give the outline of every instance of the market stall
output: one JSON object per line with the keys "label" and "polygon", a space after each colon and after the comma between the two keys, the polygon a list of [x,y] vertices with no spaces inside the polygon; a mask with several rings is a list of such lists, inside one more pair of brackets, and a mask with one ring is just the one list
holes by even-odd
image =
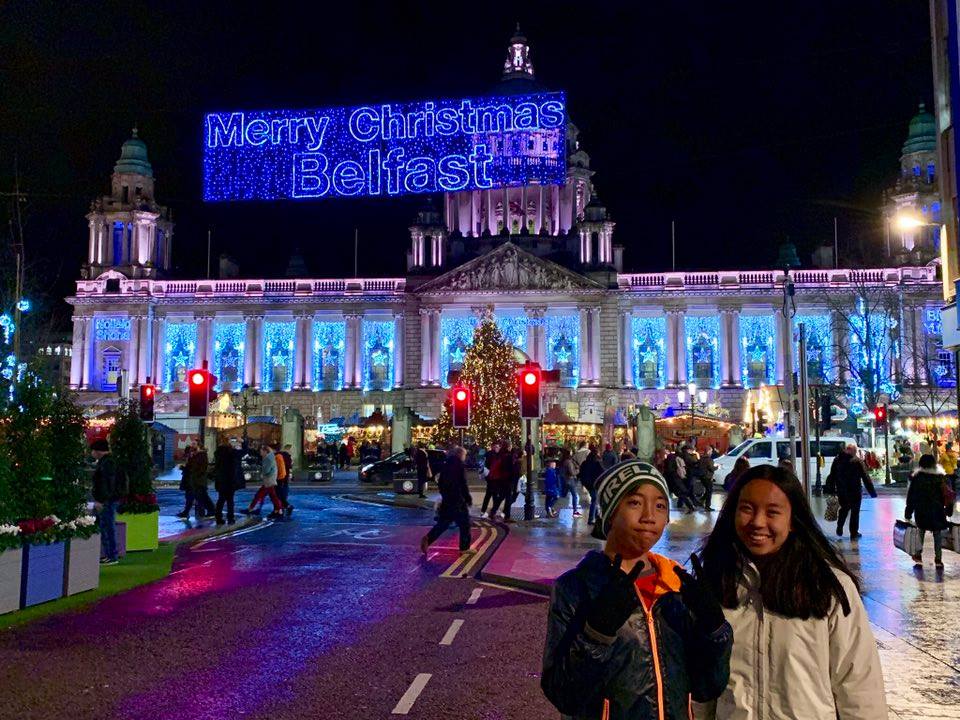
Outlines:
{"label": "market stall", "polygon": [[542,420],[542,430],[544,447],[563,447],[576,448],[582,440],[601,448],[602,438],[602,425],[598,423],[588,423],[575,421],[561,409],[559,405],[552,405]]}
{"label": "market stall", "polygon": [[692,417],[688,414],[656,419],[654,423],[658,445],[671,447],[683,442],[694,443],[698,451],[703,451],[710,445],[714,446],[721,454],[730,448],[730,431],[736,427],[736,424],[705,416],[700,415]]}

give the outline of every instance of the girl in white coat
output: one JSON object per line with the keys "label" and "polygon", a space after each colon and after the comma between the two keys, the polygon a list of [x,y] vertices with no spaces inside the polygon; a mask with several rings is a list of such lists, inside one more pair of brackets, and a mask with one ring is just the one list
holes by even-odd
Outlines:
{"label": "girl in white coat", "polygon": [[696,707],[697,717],[721,720],[885,720],[887,716],[883,679],[876,645],[861,598],[859,581],[822,532],[811,511],[799,482],[790,470],[762,464],[738,477],[700,554],[703,577],[716,594],[735,633],[728,687],[717,701]]}

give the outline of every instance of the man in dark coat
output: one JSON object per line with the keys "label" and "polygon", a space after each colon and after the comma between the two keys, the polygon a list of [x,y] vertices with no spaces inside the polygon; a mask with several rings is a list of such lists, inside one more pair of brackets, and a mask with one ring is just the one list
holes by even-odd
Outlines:
{"label": "man in dark coat", "polygon": [[91,454],[98,461],[93,478],[92,496],[99,509],[99,519],[101,535],[101,563],[111,565],[118,564],[118,549],[117,545],[115,517],[119,501],[125,493],[123,475],[118,469],[107,442],[101,439],[91,444]]}
{"label": "man in dark coat", "polygon": [[454,521],[459,529],[459,548],[461,552],[471,552],[470,545],[471,540],[469,508],[472,504],[472,497],[467,485],[464,462],[466,458],[466,451],[461,447],[453,447],[448,454],[447,460],[439,476],[438,484],[441,498],[436,525],[421,539],[420,548],[425,555],[428,548]]}
{"label": "man in dark coat", "polygon": [[425,443],[421,442],[417,446],[413,453],[413,459],[416,469],[418,494],[420,498],[425,498],[425,488],[431,476],[431,471],[429,463],[429,457],[426,448]]}
{"label": "man in dark coat", "polygon": [[215,511],[217,525],[224,525],[223,509],[226,504],[227,514],[226,522],[234,525],[235,517],[234,492],[239,488],[238,478],[243,478],[238,472],[240,458],[237,450],[227,444],[223,444],[217,447],[214,457],[214,486],[218,493]]}
{"label": "man in dark coat", "polygon": [[[904,516],[907,521],[914,517],[916,526],[920,529],[920,544],[922,549],[925,532],[930,530],[934,540],[935,567],[943,569],[942,556],[942,531],[948,528],[947,509],[944,504],[944,486],[948,483],[947,476],[938,473],[936,458],[931,454],[923,454],[919,461],[919,471],[910,479]],[[922,565],[921,553],[911,556],[916,565]]]}
{"label": "man in dark coat", "polygon": [[870,497],[877,498],[877,493],[863,463],[857,456],[857,445],[851,444],[833,460],[826,482],[826,492],[837,496],[839,503],[837,535],[842,537],[844,523],[849,513],[850,519],[849,527],[851,540],[860,538],[859,527],[859,517],[862,498],[862,487],[866,487]]}
{"label": "man in dark coat", "polygon": [[590,505],[588,515],[588,524],[594,524],[596,520],[597,508],[597,487],[596,482],[599,477],[604,471],[600,458],[595,447],[591,446],[579,467],[579,479],[584,488],[588,491],[590,499]]}

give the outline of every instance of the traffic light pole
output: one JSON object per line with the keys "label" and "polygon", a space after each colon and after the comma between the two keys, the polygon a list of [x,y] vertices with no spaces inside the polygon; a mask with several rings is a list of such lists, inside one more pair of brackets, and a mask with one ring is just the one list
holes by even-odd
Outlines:
{"label": "traffic light pole", "polygon": [[813,490],[813,495],[819,497],[822,492],[822,472],[821,468],[822,458],[821,446],[820,442],[821,420],[822,411],[820,390],[819,386],[813,385],[814,399],[814,422],[816,457],[816,467],[815,484]]}
{"label": "traffic light pole", "polygon": [[891,484],[890,458],[889,441],[889,417],[886,416],[884,426],[885,462],[885,484],[887,485]]}
{"label": "traffic light pole", "polygon": [[527,479],[525,491],[524,512],[524,520],[529,521],[534,519],[534,500],[533,489],[534,485],[533,476],[533,445],[531,435],[531,418],[526,418],[526,442],[525,446],[526,458],[526,473]]}

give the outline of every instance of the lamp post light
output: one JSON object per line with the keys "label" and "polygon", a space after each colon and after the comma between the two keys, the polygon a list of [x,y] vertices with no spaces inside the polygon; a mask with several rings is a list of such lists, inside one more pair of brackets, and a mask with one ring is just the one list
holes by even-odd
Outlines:
{"label": "lamp post light", "polygon": [[698,401],[701,406],[705,408],[708,400],[708,392],[702,389],[698,391],[696,383],[692,382],[687,384],[687,390],[677,390],[677,397],[681,411],[688,397],[690,401],[690,422],[691,430],[695,425],[695,415],[696,405]]}
{"label": "lamp post light", "polygon": [[259,393],[255,388],[251,388],[248,384],[243,384],[240,395],[241,399],[240,407],[243,423],[243,440],[244,446],[248,441],[248,418],[249,410],[257,401]]}

